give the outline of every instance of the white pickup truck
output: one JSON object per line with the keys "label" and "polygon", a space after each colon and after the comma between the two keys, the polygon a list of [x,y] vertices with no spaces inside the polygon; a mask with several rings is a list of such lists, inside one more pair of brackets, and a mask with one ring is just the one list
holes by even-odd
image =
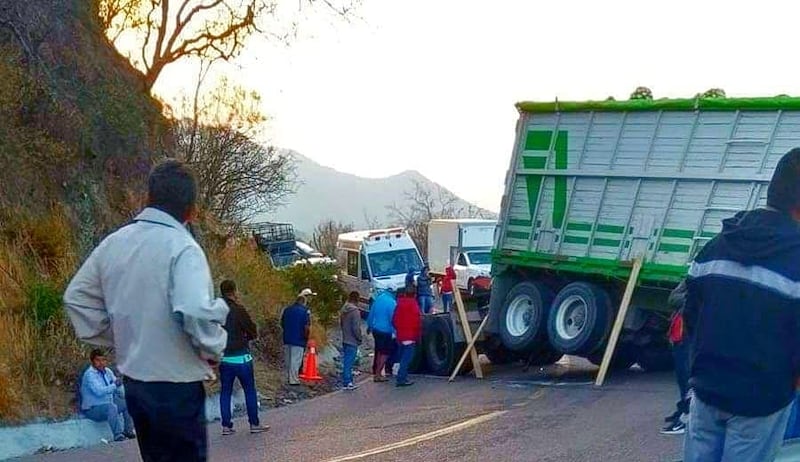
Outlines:
{"label": "white pickup truck", "polygon": [[456,275],[456,284],[459,289],[474,295],[477,289],[489,289],[491,266],[491,251],[494,241],[494,235],[497,222],[493,220],[473,219],[436,219],[430,221],[428,225],[428,261],[432,274],[444,274],[446,268],[451,262]]}

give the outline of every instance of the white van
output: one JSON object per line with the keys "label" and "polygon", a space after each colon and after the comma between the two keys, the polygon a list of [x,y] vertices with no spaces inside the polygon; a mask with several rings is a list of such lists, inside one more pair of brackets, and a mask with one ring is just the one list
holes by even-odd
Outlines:
{"label": "white van", "polygon": [[336,259],[341,269],[340,281],[347,292],[356,291],[360,294],[362,302],[368,302],[377,290],[396,289],[405,285],[406,274],[411,270],[418,274],[423,265],[421,256],[413,240],[403,228],[391,228],[351,232],[339,235],[337,242],[337,252]]}

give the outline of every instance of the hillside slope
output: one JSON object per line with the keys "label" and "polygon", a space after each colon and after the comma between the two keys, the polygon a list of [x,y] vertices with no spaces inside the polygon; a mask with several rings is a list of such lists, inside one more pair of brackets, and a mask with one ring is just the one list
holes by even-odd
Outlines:
{"label": "hillside slope", "polygon": [[[365,178],[342,172],[322,165],[298,153],[294,153],[297,164],[297,174],[300,184],[296,193],[288,199],[288,203],[263,219],[293,223],[295,228],[309,234],[320,221],[331,219],[358,227],[364,227],[375,221],[382,224],[389,224],[392,220],[387,207],[395,203],[402,204],[405,200],[405,193],[413,190],[416,182],[431,190],[442,187],[416,171],[407,171],[385,178]],[[466,201],[458,199],[457,207],[466,209],[472,206]]]}

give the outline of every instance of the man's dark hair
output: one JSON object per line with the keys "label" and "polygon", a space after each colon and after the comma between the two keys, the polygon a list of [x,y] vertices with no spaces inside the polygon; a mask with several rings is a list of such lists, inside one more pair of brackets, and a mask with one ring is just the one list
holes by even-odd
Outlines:
{"label": "man's dark hair", "polygon": [[236,292],[237,288],[235,282],[231,280],[224,280],[220,285],[220,292],[223,297],[228,297],[232,295]]}
{"label": "man's dark hair", "polygon": [[767,205],[783,212],[790,212],[796,209],[800,208],[800,148],[794,148],[782,157],[777,165],[768,188]]}
{"label": "man's dark hair", "polygon": [[155,166],[150,173],[148,181],[148,206],[158,209],[170,215],[178,221],[183,222],[191,207],[195,205],[197,198],[197,186],[195,176],[189,167],[180,161],[172,159],[161,162]]}
{"label": "man's dark hair", "polygon": [[360,296],[358,292],[357,291],[353,291],[349,293],[348,298],[348,302],[353,303],[358,303],[360,298]]}
{"label": "man's dark hair", "polygon": [[90,353],[89,357],[92,362],[98,357],[103,357],[105,356],[105,352],[103,350],[99,349],[93,349]]}

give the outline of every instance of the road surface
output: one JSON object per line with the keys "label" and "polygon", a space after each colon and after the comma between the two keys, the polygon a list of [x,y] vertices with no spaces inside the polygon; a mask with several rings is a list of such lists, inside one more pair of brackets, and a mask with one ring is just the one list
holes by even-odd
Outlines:
{"label": "road surface", "polygon": [[[212,461],[258,461],[341,462],[350,461],[423,462],[442,460],[509,462],[554,461],[679,461],[682,437],[659,435],[663,416],[673,410],[676,392],[671,374],[646,374],[636,370],[612,373],[604,388],[597,389],[590,385],[594,372],[580,361],[571,358],[564,363],[542,370],[523,372],[519,366],[492,369],[482,382],[469,376],[450,383],[441,378],[417,377],[415,386],[399,389],[389,384],[363,382],[359,391],[338,392],[264,413],[263,421],[273,427],[269,433],[258,435],[247,434],[245,421],[236,421],[240,433],[222,438],[218,424],[209,426]],[[74,461],[89,462],[115,460],[139,460],[135,441],[32,457],[23,460],[45,462]]]}

